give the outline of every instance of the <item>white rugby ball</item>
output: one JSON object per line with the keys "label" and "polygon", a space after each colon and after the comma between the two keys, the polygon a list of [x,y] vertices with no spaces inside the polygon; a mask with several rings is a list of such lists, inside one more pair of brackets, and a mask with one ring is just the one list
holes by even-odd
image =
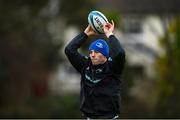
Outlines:
{"label": "white rugby ball", "polygon": [[108,22],[108,20],[104,14],[98,11],[91,11],[88,16],[88,22],[94,31],[100,34],[103,34],[104,33],[103,26],[104,24]]}

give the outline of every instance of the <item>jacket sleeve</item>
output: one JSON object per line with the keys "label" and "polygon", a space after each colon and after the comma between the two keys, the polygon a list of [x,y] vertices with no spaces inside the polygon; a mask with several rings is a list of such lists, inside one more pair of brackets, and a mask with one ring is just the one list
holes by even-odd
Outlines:
{"label": "jacket sleeve", "polygon": [[112,59],[112,69],[115,74],[121,74],[124,67],[125,61],[125,50],[122,48],[120,43],[118,39],[113,35],[112,34],[109,38],[108,43],[109,41],[110,51],[110,55]]}
{"label": "jacket sleeve", "polygon": [[82,55],[78,52],[78,47],[79,49],[84,42],[85,42],[88,37],[84,32],[78,35],[74,38],[72,40],[65,48],[65,53],[70,62],[73,66],[78,72],[81,72],[81,68],[82,69],[84,64],[86,63],[88,58],[87,57]]}

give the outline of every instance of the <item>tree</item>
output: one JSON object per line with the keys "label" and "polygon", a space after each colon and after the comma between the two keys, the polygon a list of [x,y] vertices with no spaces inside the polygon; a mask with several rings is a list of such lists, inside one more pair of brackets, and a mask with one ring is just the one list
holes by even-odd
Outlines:
{"label": "tree", "polygon": [[59,63],[60,57],[58,52],[60,45],[53,44],[52,38],[47,30],[48,19],[45,18],[39,15],[42,10],[47,4],[48,0],[38,0],[40,1],[32,0],[25,0],[27,1],[19,0],[14,1],[6,0],[1,0],[0,3],[0,38],[0,109],[1,117],[3,116],[10,117],[15,114],[26,113],[30,108],[28,105],[28,101],[30,97],[40,95],[40,96],[46,94],[46,91],[48,76],[53,68]]}
{"label": "tree", "polygon": [[179,75],[180,67],[180,22],[180,18],[178,17],[176,17],[171,23],[169,27],[167,32],[166,32],[165,36],[161,41],[161,43],[165,50],[165,54],[159,58],[158,58],[156,63],[157,75],[158,80],[157,83],[156,89],[157,95],[156,112],[158,117],[172,118],[179,118],[180,116],[179,108],[180,108],[180,83],[180,73]]}

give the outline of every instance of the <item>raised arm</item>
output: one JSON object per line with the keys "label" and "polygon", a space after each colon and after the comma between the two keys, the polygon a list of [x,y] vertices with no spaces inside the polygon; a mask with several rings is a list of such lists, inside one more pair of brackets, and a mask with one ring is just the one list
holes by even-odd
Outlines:
{"label": "raised arm", "polygon": [[125,52],[121,45],[119,41],[115,36],[113,32],[114,30],[114,23],[115,22],[111,21],[113,23],[108,23],[105,25],[104,26],[104,32],[106,36],[109,40],[108,39],[108,43],[110,47],[110,54],[112,58],[112,62],[113,70],[116,74],[120,74],[121,73],[123,68],[124,68],[125,60]]}
{"label": "raised arm", "polygon": [[66,46],[65,51],[65,53],[69,60],[73,66],[77,71],[81,72],[81,70],[86,62],[87,62],[88,58],[85,56],[81,55],[78,51],[78,50],[83,44],[87,39],[90,36],[97,35],[90,26],[89,24],[84,31],[85,32],[83,32],[75,37],[75,38],[72,39],[70,43]]}
{"label": "raised arm", "polygon": [[77,71],[81,72],[81,70],[83,67],[83,66],[87,60],[87,58],[79,53],[78,50],[83,44],[86,40],[88,37],[83,31],[82,33],[78,35],[74,38],[73,38],[69,44],[65,47],[65,53],[69,60],[73,66]]}

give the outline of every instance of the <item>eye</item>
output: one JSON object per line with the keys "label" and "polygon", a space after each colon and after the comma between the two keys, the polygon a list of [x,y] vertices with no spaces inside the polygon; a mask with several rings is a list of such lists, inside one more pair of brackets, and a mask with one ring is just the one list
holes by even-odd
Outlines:
{"label": "eye", "polygon": [[96,53],[100,53],[98,51],[94,51]]}
{"label": "eye", "polygon": [[96,53],[100,53],[98,51],[92,50],[88,52],[90,53],[88,54],[92,54],[93,52]]}
{"label": "eye", "polygon": [[93,51],[89,51],[89,54],[92,54]]}

